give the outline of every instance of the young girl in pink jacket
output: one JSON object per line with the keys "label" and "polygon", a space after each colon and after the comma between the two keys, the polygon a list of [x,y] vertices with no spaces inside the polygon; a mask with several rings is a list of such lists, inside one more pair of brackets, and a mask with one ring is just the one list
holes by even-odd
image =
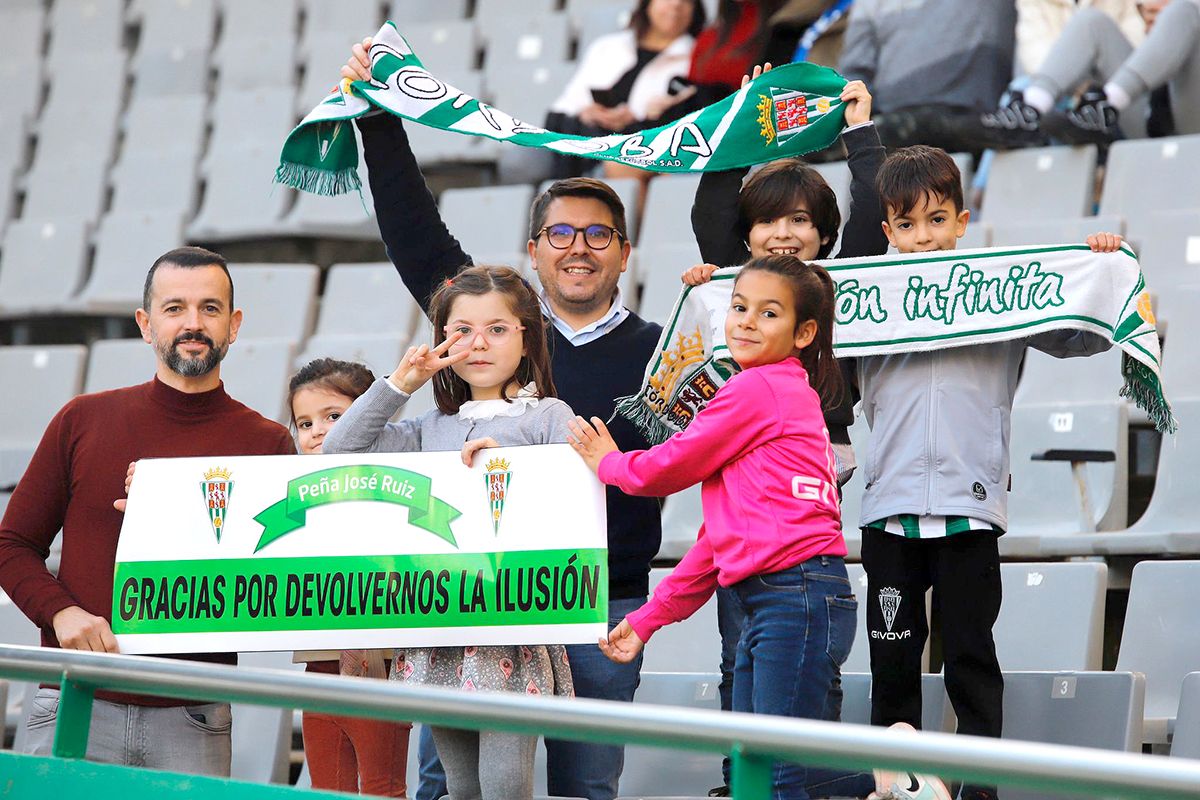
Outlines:
{"label": "young girl in pink jacket", "polygon": [[[631,661],[661,626],[688,618],[721,586],[730,588],[746,617],[734,667],[733,708],[739,711],[838,721],[841,707],[840,666],[849,654],[855,634],[857,604],[847,576],[833,455],[821,408],[837,404],[844,389],[832,349],[834,285],[826,270],[786,254],[754,258],[738,273],[725,325],[727,346],[742,370],[728,381],[684,431],[650,450],[621,453],[599,418],[573,420],[573,446],[604,482],[633,495],[665,496],[701,482],[704,520],[696,543],[646,604],[628,616],[599,645],[610,659]],[[866,795],[877,789],[875,777],[777,762],[773,771],[774,799]],[[898,785],[881,778],[880,797],[948,798],[940,781],[902,774]]]}

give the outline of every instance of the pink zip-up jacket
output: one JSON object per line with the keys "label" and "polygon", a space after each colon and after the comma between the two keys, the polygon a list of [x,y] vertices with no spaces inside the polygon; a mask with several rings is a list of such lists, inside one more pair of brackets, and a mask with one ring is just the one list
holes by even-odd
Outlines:
{"label": "pink zip-up jacket", "polygon": [[795,357],[744,371],[731,378],[683,432],[648,450],[609,454],[600,462],[599,479],[632,495],[666,496],[701,481],[704,520],[696,542],[647,603],[627,618],[644,642],[663,625],[689,618],[720,586],[730,586],[752,576],[778,572],[820,555],[845,556],[832,452],[817,393],[811,388],[805,369]]}

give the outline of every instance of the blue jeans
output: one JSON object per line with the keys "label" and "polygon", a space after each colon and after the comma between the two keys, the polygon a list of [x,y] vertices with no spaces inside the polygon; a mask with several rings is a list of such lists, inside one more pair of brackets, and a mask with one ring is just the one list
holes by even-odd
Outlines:
{"label": "blue jeans", "polygon": [[418,743],[419,778],[414,800],[439,800],[443,797],[448,796],[447,779],[435,746],[430,725],[421,724]]}
{"label": "blue jeans", "polygon": [[[819,556],[782,571],[751,577],[731,587],[734,601],[746,616],[737,651],[734,672],[733,705],[735,711],[834,721],[840,720],[842,696],[839,668],[848,656],[855,636],[857,602],[851,590],[844,563],[841,557]],[[779,762],[773,769],[773,800],[807,800],[811,797],[849,796],[864,797],[875,789],[871,773],[852,773]]]}
{"label": "blue jeans", "polygon": [[[550,796],[586,798],[590,800],[614,800],[624,760],[624,747],[548,739],[545,743],[547,752],[547,789]],[[629,664],[618,664],[609,660],[595,644],[567,645],[576,695],[580,697],[631,702],[638,685],[642,658],[641,654]],[[643,605],[646,598],[612,599],[609,603],[609,630],[615,627],[625,616]]]}

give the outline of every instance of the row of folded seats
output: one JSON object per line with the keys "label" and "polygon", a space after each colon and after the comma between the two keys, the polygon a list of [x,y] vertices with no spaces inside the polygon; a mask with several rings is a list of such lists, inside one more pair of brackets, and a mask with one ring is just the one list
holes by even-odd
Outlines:
{"label": "row of folded seats", "polygon": [[[230,183],[206,182],[201,213],[188,223],[200,193],[194,169],[202,136],[165,135],[157,127],[206,110],[200,97],[157,97],[131,109],[124,156],[113,172],[110,208],[100,216],[100,203],[109,193],[108,177],[81,153],[77,161],[35,157],[21,217],[9,223],[0,242],[0,319],[63,313],[106,314],[127,312],[144,269],[157,255],[185,241],[220,242],[225,235],[238,240],[303,236],[378,240],[369,187],[364,183],[363,194],[331,198],[302,193],[285,214],[283,207],[295,192],[270,186],[269,175],[290,120],[280,113],[277,134],[259,139],[258,115],[240,113],[239,102],[270,103],[261,90],[253,90],[230,104],[227,125],[216,124],[210,145],[261,155],[271,163],[261,169],[221,157],[208,160],[229,171]],[[1200,263],[1200,187],[1180,165],[1200,163],[1200,136],[1118,143],[1110,151],[1097,215],[1090,215],[1096,190],[1096,149],[1055,147],[998,154],[992,163],[979,221],[972,221],[962,246],[1002,246],[1077,241],[1100,229],[1123,233],[1137,251],[1151,289],[1159,295],[1159,315],[1167,317],[1177,288],[1193,282],[1196,263]],[[662,176],[651,182],[640,220],[636,213],[636,181],[627,179],[612,181],[627,207],[635,254],[625,284],[627,301],[649,319],[665,319],[678,292],[678,273],[701,259],[687,217],[699,176]],[[524,265],[528,207],[541,186],[517,185],[445,190],[441,198],[442,213],[453,231],[478,261]],[[843,162],[817,166],[839,197],[843,219],[849,214],[850,171]],[[969,156],[956,155],[967,182],[971,177]],[[468,141],[464,137],[429,131],[451,143]],[[44,162],[50,178],[37,180]],[[214,214],[229,223],[209,224]]]}
{"label": "row of folded seats", "polygon": [[[1200,579],[1200,561],[1143,561],[1133,571],[1115,671],[1101,671],[1103,630],[1109,570],[1101,563],[1002,564],[1004,603],[995,631],[998,657],[1005,672],[1004,738],[1138,752],[1147,744],[1173,756],[1200,757],[1200,626],[1191,606],[1192,589]],[[662,629],[647,649],[636,703],[714,710],[719,708],[719,641],[715,600],[711,600],[687,621]],[[661,748],[629,746],[620,792],[625,797],[703,795],[721,773],[719,755],[679,751],[665,758]],[[286,781],[293,715],[285,710],[239,706],[235,711],[234,777],[265,782]],[[843,722],[868,724],[870,716],[870,676],[864,605],[860,605],[855,645],[843,670]],[[922,681],[924,729],[953,732],[955,721],[940,672],[927,672]],[[37,644],[37,631],[6,598],[0,598],[0,643]],[[8,690],[7,725],[21,743],[20,723],[32,686],[0,686]],[[242,654],[242,666],[294,669],[287,654]],[[865,576],[858,565],[850,565],[850,578],[860,599],[865,595]],[[1006,798],[1046,797],[1013,789],[1005,792]],[[652,588],[668,572],[660,569],[651,573]],[[256,747],[237,748],[238,741],[255,742]],[[413,751],[409,774],[417,775]],[[534,771],[541,782],[544,769]]]}

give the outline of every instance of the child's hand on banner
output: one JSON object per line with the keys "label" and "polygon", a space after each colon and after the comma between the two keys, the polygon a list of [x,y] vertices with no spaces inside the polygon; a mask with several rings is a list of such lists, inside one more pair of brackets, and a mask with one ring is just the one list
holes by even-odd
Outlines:
{"label": "child's hand on banner", "polygon": [[599,417],[593,417],[590,424],[579,415],[567,423],[571,433],[567,440],[593,471],[598,471],[600,462],[606,455],[619,449],[604,423]]}
{"label": "child's hand on banner", "polygon": [[749,82],[759,77],[772,69],[772,65],[769,61],[763,64],[755,66],[751,74],[744,75],[741,82],[741,87],[745,87]]}
{"label": "child's hand on banner", "polygon": [[1123,241],[1122,237],[1118,234],[1106,232],[1098,232],[1087,237],[1086,242],[1093,252],[1102,253],[1108,253],[1115,252],[1120,249]]}
{"label": "child's hand on banner", "polygon": [[706,263],[691,267],[681,275],[681,281],[690,286],[698,286],[706,283],[710,281],[714,272],[720,268],[715,265]]}
{"label": "child's hand on banner", "polygon": [[848,127],[865,123],[870,121],[872,98],[863,81],[859,80],[849,81],[843,88],[840,97],[845,106],[844,124]]}
{"label": "child's hand on banner", "polygon": [[490,437],[484,437],[477,439],[469,440],[463,446],[461,453],[461,457],[465,466],[471,467],[475,453],[482,449],[500,447],[501,445],[494,439]]}
{"label": "child's hand on banner", "polygon": [[342,77],[354,81],[370,81],[371,79],[369,51],[373,42],[372,37],[367,37],[359,44],[353,45],[351,56],[341,70]]}
{"label": "child's hand on banner", "polygon": [[[128,495],[135,470],[136,462],[131,462],[128,467],[124,486],[125,494]],[[124,498],[114,500],[113,505],[115,509],[122,513],[126,511],[127,500]]]}
{"label": "child's hand on banner", "polygon": [[627,619],[623,619],[609,634],[607,639],[601,638],[598,642],[599,647],[606,657],[617,663],[629,663],[644,649],[644,643],[633,629]]}
{"label": "child's hand on banner", "polygon": [[389,377],[389,381],[397,388],[411,396],[419,389],[434,375],[441,370],[463,361],[470,357],[472,349],[465,347],[449,355],[445,355],[462,337],[461,332],[454,332],[440,344],[432,349],[426,344],[409,348],[396,368]]}

